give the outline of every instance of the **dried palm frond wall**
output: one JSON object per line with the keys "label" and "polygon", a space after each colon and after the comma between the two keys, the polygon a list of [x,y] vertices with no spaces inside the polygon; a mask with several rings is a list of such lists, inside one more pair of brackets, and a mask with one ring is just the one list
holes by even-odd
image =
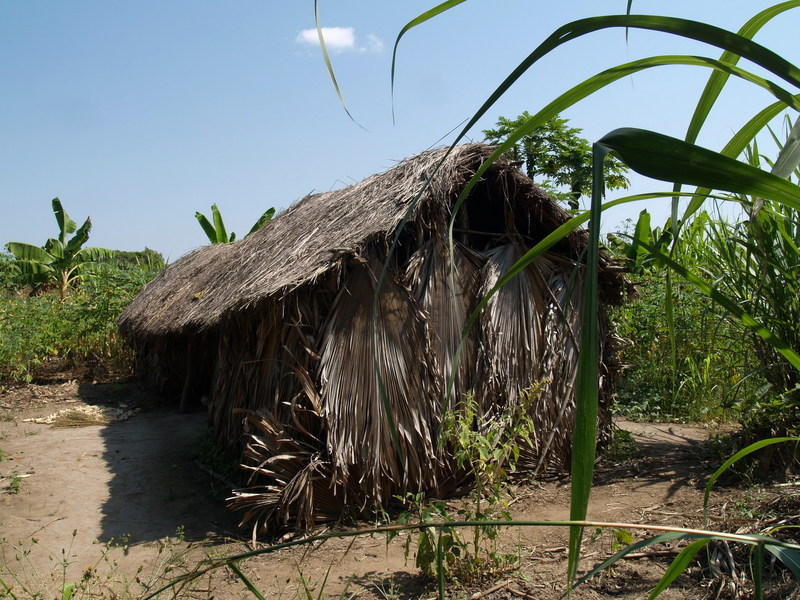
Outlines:
{"label": "dried palm frond wall", "polygon": [[[402,231],[391,257],[388,250],[397,224],[440,154],[429,153],[344,191],[309,197],[259,233],[218,252],[223,272],[202,269],[209,261],[201,248],[160,282],[154,282],[121,318],[120,324],[137,345],[142,362],[155,371],[162,386],[171,376],[184,397],[204,391],[210,399],[209,415],[218,440],[243,454],[243,465],[252,475],[248,489],[237,492],[232,503],[258,533],[274,525],[307,528],[318,522],[370,510],[410,491],[443,496],[465,481],[438,435],[443,414],[466,394],[473,394],[485,422],[516,405],[523,391],[542,379],[550,382],[530,410],[535,431],[519,465],[538,473],[568,467],[574,408],[574,386],[581,318],[579,310],[583,277],[578,253],[585,244],[585,232],[576,233],[516,276],[493,297],[463,343],[451,390],[448,386],[465,322],[482,296],[532,246],[569,217],[515,168],[502,163],[491,168],[458,215],[452,261],[447,236],[450,207],[465,183],[489,151],[484,146],[472,145],[460,149],[431,185]],[[608,336],[605,335],[601,429],[608,434],[608,393],[615,369]],[[265,275],[265,293],[255,294],[255,277],[249,269],[260,260],[271,267],[283,251],[289,264]],[[621,276],[607,268],[600,283],[607,303],[620,300]],[[177,328],[161,317],[148,321],[153,310],[180,310]],[[225,300],[219,290],[236,285],[242,291]],[[297,261],[310,263],[306,276],[297,278]],[[325,240],[316,239],[338,224],[342,231]],[[291,273],[296,285],[276,285]],[[295,247],[282,227],[288,229],[294,225]],[[308,222],[315,201],[318,220]],[[247,281],[232,279],[238,268]],[[199,311],[198,302],[206,302],[208,312]],[[379,286],[384,262],[389,268]]]}

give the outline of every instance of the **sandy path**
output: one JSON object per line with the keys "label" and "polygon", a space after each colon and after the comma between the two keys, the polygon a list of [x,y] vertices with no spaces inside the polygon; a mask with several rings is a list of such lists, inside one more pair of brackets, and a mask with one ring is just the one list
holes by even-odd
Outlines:
{"label": "sandy path", "polygon": [[[79,581],[87,566],[98,562],[104,544],[130,534],[128,546],[111,550],[109,556],[120,564],[107,567],[132,577],[141,564],[148,570],[163,566],[165,558],[183,549],[186,543],[164,543],[181,526],[185,542],[204,542],[194,557],[243,549],[243,545],[232,538],[237,535],[235,516],[226,510],[220,494],[213,495],[219,484],[196,466],[190,452],[197,436],[206,426],[202,414],[180,415],[170,408],[156,408],[115,424],[65,428],[27,422],[22,419],[49,414],[58,408],[118,400],[131,390],[105,390],[70,384],[49,393],[45,387],[0,397],[0,446],[9,456],[0,465],[0,476],[15,471],[22,475],[19,494],[0,493],[0,529],[6,566],[13,565],[19,549],[31,547],[31,538],[37,538],[36,550],[15,566],[43,579],[38,585],[53,588],[47,577],[61,577],[58,565],[62,548],[69,548],[67,579]],[[604,467],[599,473],[590,508],[590,517],[597,520],[663,522],[678,525],[696,523],[708,467],[702,463],[702,443],[708,432],[696,427],[624,423],[644,450],[642,458]],[[350,586],[366,598],[381,597],[380,586],[390,586],[397,592],[407,586],[409,598],[420,581],[412,560],[405,564],[401,539],[387,550],[383,538],[362,539],[352,547],[345,540],[336,540],[307,555],[305,549],[289,551],[248,563],[245,568],[270,597],[294,597],[299,573],[318,583],[331,566],[328,589],[337,594],[353,574],[357,576]],[[506,542],[520,551],[524,563],[536,564],[529,578],[532,585],[554,590],[562,578],[567,532],[565,528],[548,527],[514,531]],[[564,481],[521,486],[511,508],[516,519],[567,519],[570,488]],[[216,579],[213,598],[246,597],[222,574],[224,590]],[[190,597],[212,597],[207,584]],[[642,578],[643,590],[655,575]],[[611,543],[601,538],[599,552]]]}

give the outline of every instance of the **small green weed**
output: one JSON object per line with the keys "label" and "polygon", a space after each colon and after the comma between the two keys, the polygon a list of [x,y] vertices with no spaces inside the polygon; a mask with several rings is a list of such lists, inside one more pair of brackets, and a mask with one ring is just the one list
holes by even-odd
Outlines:
{"label": "small green weed", "polygon": [[[465,520],[491,521],[511,519],[506,499],[509,474],[515,470],[522,443],[531,444],[530,436],[533,432],[533,423],[529,416],[533,405],[550,381],[546,379],[535,383],[520,394],[514,406],[498,412],[482,422],[478,405],[475,399],[468,394],[456,409],[446,414],[443,420],[444,438],[450,442],[454,459],[459,467],[468,469],[475,481],[469,506],[459,511],[459,518]],[[487,574],[516,567],[515,555],[499,552],[498,539],[500,528],[492,526],[475,526],[473,530],[472,552],[458,563],[459,579],[480,580]]]}
{"label": "small green weed", "polygon": [[[614,554],[622,549],[633,544],[633,537],[631,533],[628,529],[616,528],[611,528],[597,527],[592,534],[590,539],[593,542],[600,540],[603,547],[604,551],[610,550],[610,554]],[[606,548],[605,540],[610,538],[610,548]],[[607,532],[611,535],[606,536]]]}
{"label": "small green weed", "polygon": [[[457,511],[457,521],[509,521],[511,517],[506,499],[509,474],[514,471],[520,455],[520,444],[530,444],[533,424],[529,416],[530,409],[550,380],[544,380],[523,391],[514,405],[484,419],[475,397],[468,395],[455,408],[443,416],[441,441],[448,445],[459,469],[464,469],[473,477],[474,484],[469,503]],[[416,536],[415,565],[429,576],[441,576],[464,583],[477,582],[494,573],[515,568],[519,565],[519,554],[500,552],[499,545],[500,528],[493,525],[478,525],[472,528],[472,540],[468,541],[456,528],[422,527]],[[398,498],[410,508],[397,519],[400,524],[409,524],[415,519],[421,524],[454,521],[446,503],[439,501],[425,502],[422,494],[409,494],[404,498]],[[413,536],[408,536],[406,543],[406,558],[410,555]],[[396,536],[390,533],[386,543]]]}
{"label": "small green weed", "polygon": [[[6,493],[11,494],[19,494],[21,491],[21,483],[23,478],[27,477],[27,475],[21,475],[17,470],[12,470],[4,476],[0,477],[0,481],[7,481],[6,488]],[[0,450],[0,462],[8,456],[4,451]]]}
{"label": "small green weed", "polygon": [[[183,527],[178,527],[175,539],[168,537],[160,542],[157,558],[138,567],[132,577],[120,570],[119,557],[128,553],[131,536],[127,534],[111,539],[101,546],[98,558],[79,571],[74,570],[73,545],[77,536],[77,530],[73,531],[69,546],[57,553],[42,546],[38,538],[12,543],[5,539],[0,541],[0,600],[10,600],[54,598],[61,600],[88,600],[94,598],[112,598],[118,600],[131,600],[141,597],[171,577],[178,576],[188,571],[187,554],[192,546],[179,543],[183,535]],[[38,567],[42,555],[52,560],[52,568],[44,572]]]}
{"label": "small green weed", "polygon": [[[205,429],[193,438],[191,452],[194,459],[201,465],[233,485],[237,485],[240,474],[239,460],[231,455],[222,447],[214,441],[211,429]],[[220,492],[227,496],[230,490],[226,489]]]}
{"label": "small green weed", "polygon": [[372,583],[372,585],[379,597],[385,600],[399,600],[400,597],[399,593],[396,589],[394,578],[392,578],[387,581],[376,581]]}
{"label": "small green weed", "polygon": [[16,471],[11,471],[8,476],[9,481],[8,486],[9,492],[12,494],[19,494],[21,490],[21,486],[22,476]]}
{"label": "small green weed", "polygon": [[638,455],[639,451],[638,447],[630,432],[616,427],[613,432],[612,440],[606,448],[604,454],[605,459],[612,462],[621,462],[632,458]]}
{"label": "small green weed", "polygon": [[[457,561],[467,554],[467,545],[457,528],[444,528],[424,527],[419,530],[416,541],[415,564],[427,576],[438,576],[439,557],[441,554],[441,566],[444,576],[450,575]],[[410,493],[404,498],[400,498],[409,508],[398,517],[397,522],[402,525],[415,521],[421,523],[449,522],[453,520],[449,513],[447,503],[440,501],[425,502],[423,493]],[[407,560],[410,555],[413,536],[407,536],[405,547],[405,556]],[[387,545],[398,533],[390,532],[387,536]]]}

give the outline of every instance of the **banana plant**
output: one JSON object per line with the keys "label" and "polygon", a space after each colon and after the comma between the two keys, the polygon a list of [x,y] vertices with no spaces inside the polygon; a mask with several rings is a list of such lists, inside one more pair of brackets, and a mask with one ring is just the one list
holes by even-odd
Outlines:
{"label": "banana plant", "polygon": [[[216,204],[211,206],[212,212],[212,222],[200,212],[195,212],[195,217],[206,234],[211,244],[229,243],[234,242],[236,238],[236,234],[232,232],[228,234],[226,229],[220,212]],[[256,222],[248,233],[248,235],[257,231],[270,222],[275,212],[275,208],[268,208]]]}
{"label": "banana plant", "polygon": [[[6,248],[15,256],[15,263],[19,268],[26,283],[37,285],[52,283],[57,287],[61,299],[66,298],[69,288],[83,277],[82,269],[103,258],[111,258],[115,252],[104,248],[90,247],[83,247],[88,240],[92,225],[90,217],[79,227],[67,214],[58,198],[53,198],[52,207],[59,229],[59,238],[51,238],[41,247],[21,242],[8,242]],[[68,234],[74,234],[71,238],[67,239]]]}

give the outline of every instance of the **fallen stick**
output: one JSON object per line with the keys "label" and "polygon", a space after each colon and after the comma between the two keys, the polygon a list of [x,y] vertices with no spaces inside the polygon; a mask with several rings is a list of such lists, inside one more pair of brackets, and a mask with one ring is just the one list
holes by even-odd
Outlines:
{"label": "fallen stick", "polygon": [[513,586],[509,585],[507,588],[509,592],[515,595],[528,600],[538,600],[533,596],[529,595],[529,594]]}
{"label": "fallen stick", "polygon": [[510,585],[511,580],[507,580],[492,587],[469,596],[468,600],[476,600]]}

